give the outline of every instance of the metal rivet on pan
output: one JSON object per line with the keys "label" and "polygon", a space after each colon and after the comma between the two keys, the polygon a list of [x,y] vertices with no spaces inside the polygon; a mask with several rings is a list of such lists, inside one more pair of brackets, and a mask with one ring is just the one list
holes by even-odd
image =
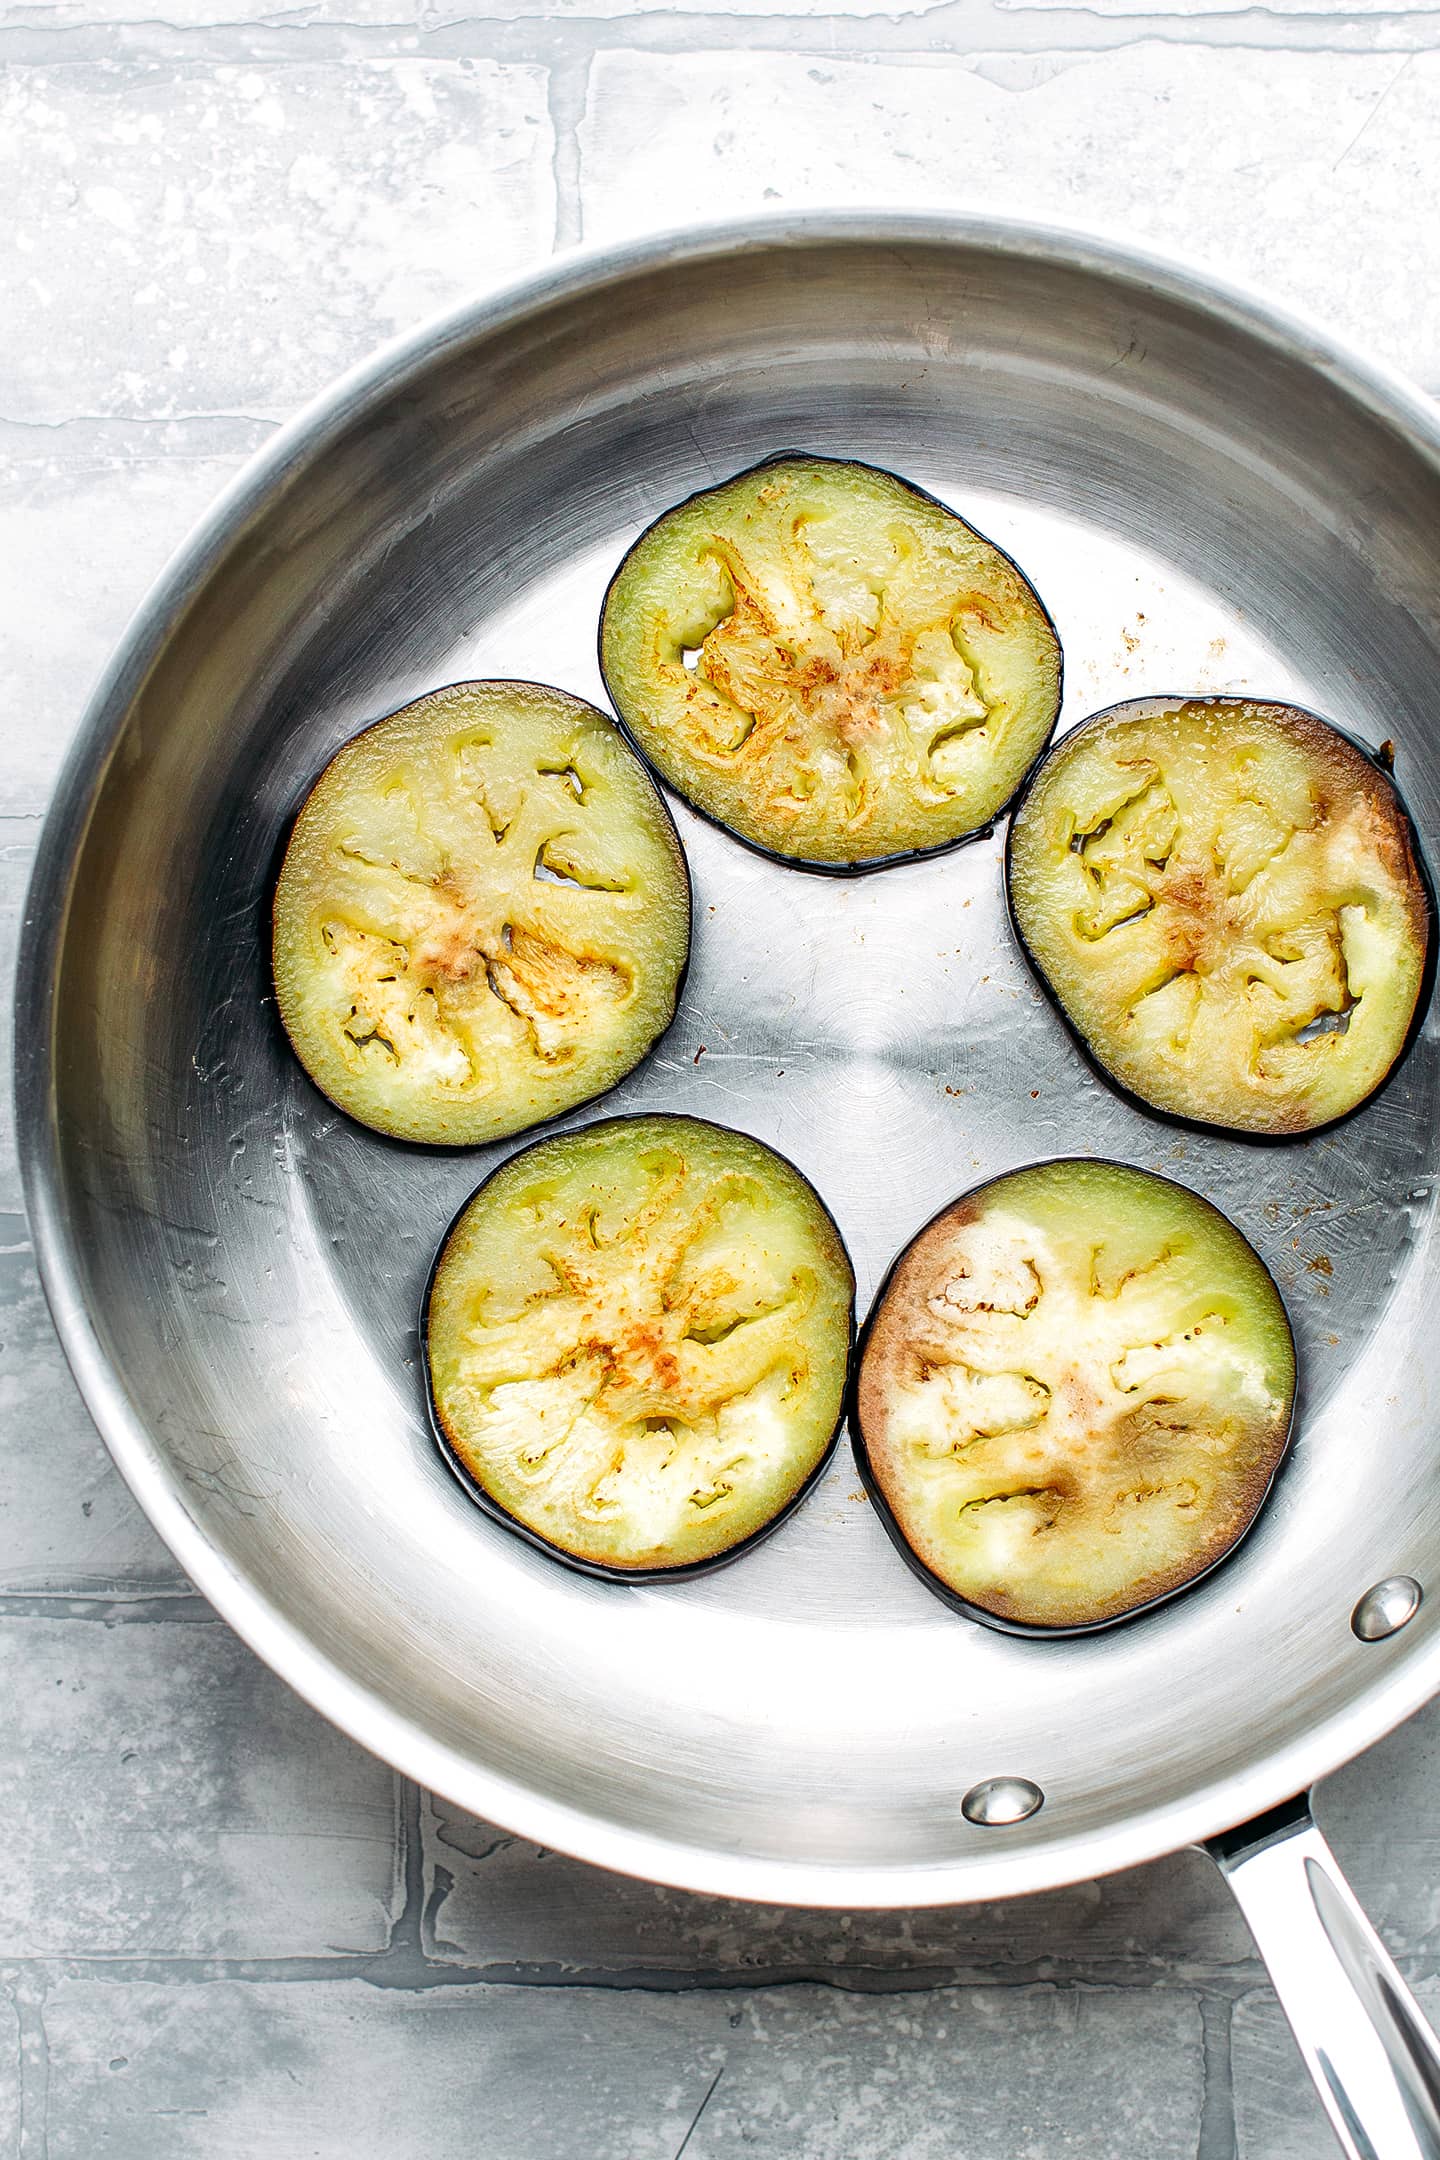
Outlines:
{"label": "metal rivet on pan", "polygon": [[968,1821],[981,1826],[1003,1826],[1023,1821],[1041,1808],[1045,1797],[1041,1789],[1029,1779],[1012,1776],[999,1776],[974,1785],[966,1794],[962,1802],[962,1813]]}
{"label": "metal rivet on pan", "polygon": [[1352,1630],[1359,1639],[1369,1642],[1382,1640],[1394,1634],[1408,1623],[1419,1609],[1423,1595],[1421,1585],[1413,1577],[1402,1575],[1382,1580],[1365,1593],[1357,1603],[1351,1617]]}

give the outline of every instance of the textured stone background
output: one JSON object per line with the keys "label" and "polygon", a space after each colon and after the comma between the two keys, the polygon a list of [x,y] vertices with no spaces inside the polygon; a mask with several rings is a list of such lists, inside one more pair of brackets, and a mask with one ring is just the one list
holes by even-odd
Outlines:
{"label": "textured stone background", "polygon": [[[20,1204],[7,1094],[0,1121],[0,2160],[887,2160],[1321,2160],[1329,2145],[1250,1946],[1209,1866],[1194,1855],[1026,1903],[954,1913],[823,1915],[734,1907],[615,1879],[510,1838],[422,1795],[330,1731],[253,1660],[180,1578],[111,1471],[58,1352],[37,1285]],[[752,205],[827,200],[972,204],[1118,224],[1298,299],[1440,390],[1440,8],[1409,0],[1152,8],[1151,0],[737,1],[733,12],[601,0],[166,0],[163,20],[135,0],[0,0],[0,949],[7,970],[46,794],[95,672],[153,574],[236,464],[299,402],[380,338],[567,243]],[[1321,1795],[1321,1817],[1410,1976],[1440,2008],[1440,1710],[1354,1764]]]}

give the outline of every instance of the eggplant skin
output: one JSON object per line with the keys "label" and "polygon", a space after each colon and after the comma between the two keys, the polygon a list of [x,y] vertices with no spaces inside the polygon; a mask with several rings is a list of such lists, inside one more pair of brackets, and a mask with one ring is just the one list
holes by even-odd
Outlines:
{"label": "eggplant skin", "polygon": [[1010,1172],[949,1204],[903,1250],[876,1299],[861,1342],[848,1412],[858,1466],[893,1543],[928,1586],[966,1615],[1010,1633],[1055,1636],[1088,1632],[1134,1617],[1191,1586],[1228,1556],[1253,1524],[1290,1443],[1296,1386],[1296,1349],[1282,1298],[1264,1263],[1238,1229],[1206,1200],[1166,1179],[1122,1164],[1074,1157]]}
{"label": "eggplant skin", "polygon": [[670,814],[648,774],[608,718],[583,700],[545,685],[493,680],[446,686],[372,725],[344,745],[313,785],[292,827],[273,898],[273,970],[279,1013],[293,1048],[312,1080],[340,1109],[373,1129],[413,1143],[476,1146],[510,1136],[596,1098],[631,1071],[673,1019],[688,958],[691,914],[688,866]]}
{"label": "eggplant skin", "polygon": [[627,734],[664,780],[697,811],[764,855],[813,871],[853,874],[942,850],[988,831],[1049,739],[1060,705],[1062,659],[1058,637],[1040,599],[1013,562],[942,503],[890,472],[860,463],[787,452],[695,496],[661,516],[632,547],[614,576],[602,610],[599,656],[608,693]]}
{"label": "eggplant skin", "polygon": [[1394,1071],[1420,1024],[1434,971],[1433,900],[1417,837],[1387,767],[1323,718],[1293,705],[1228,696],[1136,699],[1098,713],[1062,738],[1036,770],[1012,818],[1005,865],[1011,922],[1028,960],[1082,1048],[1107,1079],[1145,1106],[1182,1121],[1268,1140],[1310,1134],[1354,1112]]}
{"label": "eggplant skin", "polygon": [[421,1325],[432,1423],[445,1456],[483,1510],[531,1543],[589,1574],[625,1581],[682,1578],[731,1561],[791,1513],[822,1472],[840,1429],[854,1328],[854,1274],[838,1230],[816,1191],[790,1162],[750,1136],[688,1116],[657,1114],[611,1119],[533,1143],[505,1162],[466,1203],[442,1242],[426,1297]]}

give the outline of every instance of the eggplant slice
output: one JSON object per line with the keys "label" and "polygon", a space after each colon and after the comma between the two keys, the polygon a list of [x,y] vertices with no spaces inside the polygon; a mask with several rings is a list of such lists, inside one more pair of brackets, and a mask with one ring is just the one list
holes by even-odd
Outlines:
{"label": "eggplant slice", "polygon": [[1290,1431],[1296,1374],[1293,1338],[1277,1286],[1245,1237],[1207,1201],[1159,1176],[1119,1164],[1072,1158],[1008,1173],[955,1202],[921,1231],[897,1261],[867,1324],[850,1422],[860,1468],[895,1544],[932,1588],[975,1618],[1013,1632],[1075,1633],[1106,1625],[1172,1596],[1220,1562],[1252,1524],[1283,1456]]}
{"label": "eggplant slice", "polygon": [[1008,558],[943,505],[890,473],[862,464],[793,454],[769,461],[687,501],[660,518],[630,550],[610,586],[601,621],[601,659],[608,692],[631,738],[663,778],[698,811],[762,852],[813,870],[858,871],[953,845],[989,827],[1050,737],[1060,702],[1061,650],[1039,597]]}
{"label": "eggplant slice", "polygon": [[316,782],[294,825],[275,893],[273,959],[278,1008],[294,1049],[311,1078],[336,1105],[369,1127],[413,1142],[479,1145],[519,1132],[608,1090],[638,1063],[673,1017],[690,941],[690,890],[685,859],[669,813],[648,775],[604,714],[559,689],[517,682],[472,682],[441,689],[368,728],[343,747]]}
{"label": "eggplant slice", "polygon": [[1306,1134],[1349,1113],[1382,1083],[1408,1044],[1426,982],[1431,935],[1429,895],[1405,808],[1386,772],[1357,745],[1318,716],[1289,705],[1216,697],[1134,700],[1098,714],[1061,739],[1036,773],[1013,819],[1006,865],[1012,921],[1031,961],[1083,1046],[1107,1076],[1151,1108],[1192,1122],[1263,1136]]}
{"label": "eggplant slice", "polygon": [[487,1512],[590,1573],[627,1578],[696,1572],[729,1557],[776,1525],[819,1474],[839,1429],[853,1330],[853,1273],[837,1228],[815,1191],[792,1165],[750,1136],[686,1116],[616,1118],[533,1144],[510,1159],[478,1190],[449,1231],[436,1264],[423,1321],[432,1414],[443,1447]]}

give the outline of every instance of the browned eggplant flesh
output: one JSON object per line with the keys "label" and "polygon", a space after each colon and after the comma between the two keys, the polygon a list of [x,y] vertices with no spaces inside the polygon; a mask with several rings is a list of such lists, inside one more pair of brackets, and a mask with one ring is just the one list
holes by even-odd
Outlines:
{"label": "browned eggplant flesh", "polygon": [[851,871],[952,845],[986,827],[1010,798],[1049,737],[1058,710],[1061,666],[1059,642],[1040,600],[1012,561],[944,505],[891,474],[860,463],[788,455],[695,496],[659,519],[628,553],[609,590],[602,622],[602,663],[609,693],[632,739],[667,783],[705,815],[765,853],[814,868]]}
{"label": "browned eggplant flesh", "polygon": [[273,900],[273,967],[280,1014],[301,1063],[330,1100],[365,1124],[408,1141],[478,1145],[521,1131],[599,1095],[634,1067],[672,1018],[688,951],[691,903],[686,863],[671,818],[647,773],[611,723],[593,707],[562,691],[530,683],[476,682],[443,688],[360,733],[343,747],[318,779],[295,822]]}
{"label": "browned eggplant flesh", "polygon": [[773,1525],[803,1493],[828,1454],[840,1420],[852,1333],[853,1278],[840,1234],[812,1187],[787,1161],[750,1136],[680,1115],[617,1118],[532,1144],[495,1172],[462,1213],[443,1246],[428,1300],[426,1332],[432,1407],[439,1432],[470,1483],[498,1512],[552,1550],[609,1574],[653,1573],[717,1562]]}
{"label": "browned eggplant flesh", "polygon": [[1427,972],[1431,909],[1407,816],[1389,775],[1336,728],[1299,708],[1232,697],[1139,700],[1098,715],[1062,738],[1037,772],[1013,820],[1007,861],[1011,915],[1034,966],[1093,1059],[1125,1089],[1160,1112],[1267,1137],[1306,1133],[1349,1113],[1382,1083],[1408,1044]]}
{"label": "browned eggplant flesh", "polygon": [[1089,1159],[1056,1161],[1007,1174],[954,1203],[917,1236],[896,1264],[868,1324],[851,1419],[860,1464],[894,1541],[931,1586],[978,1618],[1016,1630],[1075,1632],[1114,1621],[1172,1595],[1212,1568],[1250,1527],[1288,1443],[1295,1385],[1295,1352],[1284,1305],[1264,1264],[1237,1228],[1200,1196],[1143,1170]]}

